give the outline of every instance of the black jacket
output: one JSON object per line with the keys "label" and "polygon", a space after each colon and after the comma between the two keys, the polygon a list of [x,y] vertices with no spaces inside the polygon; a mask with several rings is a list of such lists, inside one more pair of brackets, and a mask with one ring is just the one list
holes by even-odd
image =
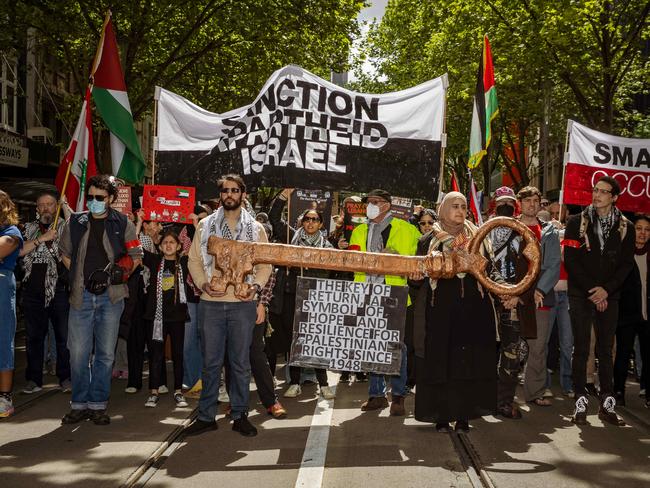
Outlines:
{"label": "black jacket", "polygon": [[[575,297],[586,298],[590,295],[589,290],[600,285],[608,292],[608,300],[619,300],[622,286],[629,273],[634,265],[635,230],[633,225],[621,214],[622,224],[617,223],[611,231],[601,251],[600,242],[589,217],[587,209],[580,214],[572,216],[568,219],[564,237],[564,258],[565,266],[568,276],[568,294]],[[582,219],[586,219],[586,228],[585,235],[580,236],[580,230]],[[621,234],[621,227],[625,228],[623,240]]]}
{"label": "black jacket", "polygon": [[[144,257],[143,264],[149,268],[151,274],[147,291],[146,298],[145,312],[143,318],[149,321],[155,320],[156,305],[157,297],[157,276],[159,265],[164,258],[162,255],[145,252]],[[184,322],[189,320],[186,302],[181,304],[179,292],[176,288],[168,292],[163,292],[163,322]],[[181,256],[180,261],[184,281],[181,285],[185,287],[185,292],[186,300],[193,292],[187,281],[189,274],[187,263],[188,263],[188,256]]]}
{"label": "black jacket", "polygon": [[[648,312],[650,312],[650,272],[646,276],[646,294],[642,297],[642,286],[640,272],[638,267],[635,262],[622,287],[619,305],[619,327],[624,326],[631,325],[643,322],[642,309],[643,300],[645,300]],[[645,257],[649,271],[650,269],[650,250],[643,255]],[[650,249],[650,245],[645,247]]]}

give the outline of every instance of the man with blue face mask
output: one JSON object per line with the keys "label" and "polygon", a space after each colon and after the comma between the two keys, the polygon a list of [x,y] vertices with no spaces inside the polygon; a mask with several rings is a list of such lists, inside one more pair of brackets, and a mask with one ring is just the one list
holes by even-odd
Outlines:
{"label": "man with blue face mask", "polygon": [[[124,307],[124,298],[129,296],[125,278],[120,278],[120,271],[127,275],[141,264],[143,254],[141,246],[137,238],[135,226],[125,216],[109,207],[117,195],[117,190],[107,175],[96,175],[89,179],[86,200],[89,211],[72,214],[64,228],[60,243],[60,251],[64,265],[69,269],[70,291],[70,307],[68,325],[68,347],[70,354],[72,389],[71,411],[62,418],[62,424],[73,424],[89,418],[97,425],[107,425],[111,420],[106,411],[110,390],[111,374],[121,315]],[[118,260],[128,255],[133,262],[129,269],[119,269]]]}
{"label": "man with blue face mask", "polygon": [[[350,238],[349,249],[365,252],[379,252],[406,255],[416,255],[417,245],[421,235],[418,229],[406,221],[394,218],[391,213],[391,196],[388,191],[377,189],[369,192],[363,200],[367,205],[368,224],[361,224],[354,229]],[[394,416],[405,416],[404,398],[407,393],[407,358],[406,349],[403,345],[400,375],[391,377],[391,395],[392,399],[390,414]],[[386,382],[383,374],[371,373],[369,384],[369,399],[361,405],[361,410],[366,411],[382,409],[388,407],[388,401],[386,397]],[[376,283],[383,283],[395,286],[407,286],[407,278],[401,276],[379,275],[355,273],[354,280]],[[407,330],[409,320],[407,317]]]}

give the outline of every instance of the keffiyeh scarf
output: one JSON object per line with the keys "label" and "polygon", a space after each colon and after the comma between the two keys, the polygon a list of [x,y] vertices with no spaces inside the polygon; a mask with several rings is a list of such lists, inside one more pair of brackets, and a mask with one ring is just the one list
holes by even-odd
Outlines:
{"label": "keffiyeh scarf", "polygon": [[[162,258],[158,267],[156,278],[156,307],[154,319],[153,334],[152,339],[156,341],[163,341],[163,293],[162,284],[165,260],[166,259]],[[183,304],[187,303],[186,297],[182,267],[178,261],[176,261],[175,280],[175,288],[174,292],[175,296],[175,303],[177,298],[180,303]]]}
{"label": "keffiyeh scarf", "polygon": [[592,204],[587,208],[589,217],[593,224],[600,243],[601,253],[603,252],[605,244],[609,236],[611,231],[619,222],[621,217],[621,213],[619,209],[613,206],[612,207],[610,212],[606,216],[602,217],[598,215]]}
{"label": "keffiyeh scarf", "polygon": [[[227,239],[253,242],[257,241],[257,236],[258,229],[256,225],[256,221],[250,213],[242,207],[236,227],[233,231],[229,226],[222,206],[218,210],[201,221],[202,226],[201,239],[201,251],[204,267],[208,282],[211,280],[214,268],[214,257],[208,253],[208,240],[210,236],[215,236]],[[254,272],[247,276],[247,281],[252,281],[254,278]]]}
{"label": "keffiyeh scarf", "polygon": [[323,248],[332,247],[331,243],[325,239],[324,235],[319,231],[315,232],[314,234],[310,235],[301,227],[295,232],[291,242],[292,245],[304,246],[305,247],[314,247]]}
{"label": "keffiyeh scarf", "polygon": [[[57,264],[60,259],[59,248],[59,242],[63,226],[62,220],[58,228],[57,237],[52,241],[50,246],[43,242],[32,251],[24,256],[25,275],[23,281],[26,282],[29,278],[31,274],[33,262],[36,255],[36,251],[40,252],[47,250],[46,256],[48,256],[44,287],[45,295],[45,307],[48,307],[55,293],[58,276]],[[25,236],[26,240],[35,240],[41,233],[40,222],[30,222],[25,224]]]}

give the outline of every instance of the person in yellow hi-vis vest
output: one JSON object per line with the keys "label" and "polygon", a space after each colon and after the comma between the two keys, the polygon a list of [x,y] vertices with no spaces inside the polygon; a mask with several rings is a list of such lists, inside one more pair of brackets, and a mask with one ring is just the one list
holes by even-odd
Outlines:
{"label": "person in yellow hi-vis vest", "polygon": [[[403,255],[415,255],[418,241],[421,235],[418,229],[408,222],[395,218],[391,214],[391,196],[389,192],[379,189],[371,191],[363,200],[367,205],[368,224],[362,224],[356,227],[351,235],[349,244],[343,241],[340,247],[363,252],[376,252],[391,253]],[[402,344],[402,357],[400,375],[391,377],[392,399],[390,414],[394,416],[401,416],[405,415],[404,398],[407,392],[407,359],[406,348]],[[366,411],[382,409],[388,407],[388,401],[386,397],[386,386],[384,375],[371,373],[369,384],[369,399],[361,405],[361,410]],[[386,284],[396,286],[407,286],[407,278],[401,276],[355,273],[354,280]]]}

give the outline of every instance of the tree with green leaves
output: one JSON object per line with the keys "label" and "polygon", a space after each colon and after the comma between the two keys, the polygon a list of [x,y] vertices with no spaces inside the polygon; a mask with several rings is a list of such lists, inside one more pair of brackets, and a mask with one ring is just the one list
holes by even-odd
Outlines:
{"label": "tree with green leaves", "polygon": [[637,114],[631,108],[634,94],[647,93],[650,88],[650,67],[647,50],[643,57],[642,47],[650,40],[648,25],[650,2],[639,0],[620,2],[597,0],[578,2],[570,0],[511,1],[503,0],[457,0],[422,2],[415,0],[392,0],[380,24],[372,25],[360,55],[373,60],[377,71],[373,77],[361,77],[361,85],[388,90],[403,89],[448,71],[450,82],[447,117],[448,144],[446,158],[446,167],[454,167],[462,182],[465,174],[472,102],[483,34],[487,34],[491,41],[501,116],[495,121],[493,143],[481,167],[485,188],[494,169],[500,165],[515,176],[521,174],[519,185],[527,184],[529,161],[534,156],[539,157],[542,165],[548,163],[551,147],[563,144],[567,118],[575,118],[598,130],[625,135],[637,135],[648,127],[648,114]]}
{"label": "tree with green leaves", "polygon": [[159,85],[180,94],[211,111],[222,112],[251,102],[272,72],[289,63],[297,64],[327,78],[332,70],[341,71],[346,69],[351,42],[358,35],[357,14],[365,6],[364,0],[197,0],[190,2],[183,0],[152,1],[138,0],[89,1],[85,0],[0,0],[0,38],[3,46],[12,46],[19,51],[26,45],[28,32],[33,32],[37,50],[41,48],[56,59],[62,71],[72,73],[77,91],[73,99],[66,101],[70,108],[67,112],[73,117],[86,86],[106,11],[111,9],[133,116],[136,121],[152,109],[155,85]]}

